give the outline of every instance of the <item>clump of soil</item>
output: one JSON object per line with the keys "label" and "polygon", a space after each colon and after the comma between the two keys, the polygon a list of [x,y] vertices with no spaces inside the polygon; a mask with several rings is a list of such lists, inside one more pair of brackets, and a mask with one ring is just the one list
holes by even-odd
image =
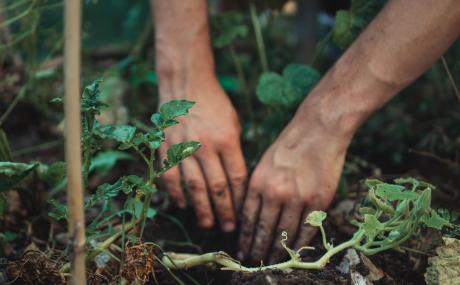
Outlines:
{"label": "clump of soil", "polygon": [[333,268],[327,268],[321,271],[309,270],[290,270],[286,271],[276,270],[261,271],[256,273],[244,273],[238,272],[234,273],[230,284],[235,285],[259,285],[263,284],[278,285],[332,285],[342,285],[350,284],[350,278],[346,275],[341,275],[338,271]]}

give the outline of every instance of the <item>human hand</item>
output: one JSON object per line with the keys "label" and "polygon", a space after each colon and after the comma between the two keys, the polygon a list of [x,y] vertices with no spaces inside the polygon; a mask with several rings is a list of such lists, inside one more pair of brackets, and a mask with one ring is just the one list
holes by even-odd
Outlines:
{"label": "human hand", "polygon": [[[181,163],[180,167],[175,167],[163,174],[162,180],[171,197],[181,209],[186,207],[186,201],[181,184],[181,175],[184,180],[194,206],[199,225],[205,228],[213,227],[216,216],[222,229],[227,232],[234,231],[236,223],[236,217],[235,210],[239,208],[242,202],[246,178],[246,168],[240,145],[240,127],[237,115],[230,101],[216,79],[213,77],[200,80],[196,79],[191,81],[189,85],[181,91],[183,98],[196,102],[189,115],[183,119],[178,119],[181,123],[166,130],[166,142],[160,149],[160,158],[165,159],[168,147],[173,144],[190,140],[198,141],[203,145],[193,156],[188,158]],[[167,88],[168,84],[164,82],[165,88],[160,87],[160,93],[161,101],[167,101],[172,97],[171,93],[178,90],[174,88]],[[217,215],[213,214],[211,203],[213,203]]]}
{"label": "human hand", "polygon": [[[282,232],[286,231],[291,238],[289,246],[295,249],[305,246],[316,232],[314,228],[303,225],[306,216],[313,210],[322,210],[328,207],[333,199],[341,173],[349,140],[335,137],[324,131],[312,116],[305,116],[297,115],[281,134],[271,147],[266,152],[257,166],[250,180],[248,194],[244,205],[239,243],[239,249],[238,258],[242,259],[249,258],[255,262],[259,262],[268,256],[270,263],[278,261],[287,254],[279,242]],[[307,115],[313,113],[306,110]]]}

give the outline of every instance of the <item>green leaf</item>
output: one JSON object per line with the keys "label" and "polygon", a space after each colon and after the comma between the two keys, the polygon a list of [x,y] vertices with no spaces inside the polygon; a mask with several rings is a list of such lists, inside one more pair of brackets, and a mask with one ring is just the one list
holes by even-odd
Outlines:
{"label": "green leaf", "polygon": [[284,68],[282,76],[273,72],[267,72],[262,74],[259,80],[257,87],[256,94],[260,101],[265,104],[272,107],[295,108],[304,99],[320,79],[320,74],[315,68],[300,64],[289,64]]}
{"label": "green leaf", "polygon": [[376,195],[382,198],[390,201],[405,200],[414,200],[418,198],[418,197],[417,193],[409,191],[405,191],[405,187],[400,185],[391,184],[385,183],[381,183],[376,186]]}
{"label": "green leaf", "polygon": [[134,188],[146,185],[145,181],[141,177],[133,175],[124,176],[119,179],[113,184],[106,183],[99,186],[94,194],[90,196],[88,200],[85,204],[85,208],[89,208],[94,206],[97,202],[102,201],[109,201],[118,195],[122,190],[126,195],[132,192]]}
{"label": "green leaf", "polygon": [[177,144],[171,145],[167,151],[167,158],[164,162],[164,165],[166,169],[168,169],[178,164],[183,160],[194,153],[197,150],[201,147],[201,143],[194,141],[187,141],[189,142],[185,142]]}
{"label": "green leaf", "polygon": [[151,194],[156,192],[157,190],[157,188],[153,185],[154,186],[147,184],[143,184],[145,185],[142,185],[139,189],[141,193],[145,195],[147,194]]}
{"label": "green leaf", "polygon": [[55,186],[65,179],[66,175],[65,167],[65,163],[60,161],[53,163],[49,165],[40,163],[38,169],[37,167],[37,171],[39,179],[43,181],[49,185],[53,187]]}
{"label": "green leaf", "polygon": [[4,233],[0,233],[0,242],[11,242],[17,239],[18,238],[18,234],[15,233],[10,231],[5,231]]}
{"label": "green leaf", "polygon": [[364,216],[364,221],[362,225],[365,234],[368,239],[369,240],[373,240],[384,228],[383,224],[379,221],[378,220],[374,215],[367,214],[365,215]]}
{"label": "green leaf", "polygon": [[431,202],[431,190],[432,189],[428,188],[426,190],[422,191],[419,195],[418,199],[415,201],[414,205],[413,214],[418,218],[420,218],[428,213],[429,213]]}
{"label": "green leaf", "polygon": [[0,162],[0,193],[11,189],[16,186],[32,172],[38,165],[37,163],[31,164],[20,163],[8,162]]}
{"label": "green leaf", "polygon": [[366,179],[364,183],[366,186],[366,187],[370,188],[374,188],[378,185],[385,182],[382,181],[377,179]]}
{"label": "green leaf", "polygon": [[66,205],[62,204],[57,201],[53,199],[50,199],[49,202],[50,203],[52,207],[49,213],[47,214],[51,217],[57,220],[66,219],[68,218],[68,209]]}
{"label": "green leaf", "polygon": [[107,139],[114,140],[120,143],[127,143],[131,141],[135,135],[136,129],[135,127],[128,125],[121,125],[116,124],[118,125],[106,125],[100,126],[96,129],[95,130],[95,134],[98,136],[102,139]]}
{"label": "green leaf", "polygon": [[332,39],[337,46],[345,50],[358,36],[361,32],[382,8],[385,3],[385,0],[352,0],[351,6],[349,10],[340,10],[336,12],[335,23],[332,32]]}
{"label": "green leaf", "polygon": [[324,211],[313,211],[308,214],[308,215],[305,222],[306,223],[311,225],[317,227],[321,226],[323,221],[326,219],[327,215]]}
{"label": "green leaf", "polygon": [[429,215],[426,215],[422,216],[421,221],[427,226],[438,230],[442,230],[443,227],[447,226],[451,225],[450,224],[449,220],[442,218],[436,211],[432,210],[431,210]]}
{"label": "green leaf", "polygon": [[218,48],[222,48],[229,45],[237,39],[246,37],[249,31],[249,29],[245,21],[244,16],[240,13],[232,11],[233,12],[225,12],[213,17],[211,21],[212,41],[214,47]]}
{"label": "green leaf", "polygon": [[85,112],[93,114],[91,115],[100,114],[100,110],[104,107],[108,106],[100,101],[100,93],[99,86],[102,81],[102,79],[97,79],[84,88],[81,101],[81,112]]}
{"label": "green leaf", "polygon": [[102,176],[106,176],[109,172],[115,165],[119,161],[133,160],[133,156],[127,153],[120,151],[110,150],[100,152],[91,160],[90,171],[95,171],[99,172]]}
{"label": "green leaf", "polygon": [[[137,199],[132,197],[130,197],[126,202],[126,208],[131,214],[134,218],[138,218],[141,216],[143,207],[143,203]],[[146,216],[147,218],[151,219],[155,217],[157,213],[157,210],[153,208],[149,208],[147,211]]]}
{"label": "green leaf", "polygon": [[159,112],[152,115],[151,120],[158,128],[163,129],[170,126],[174,125],[178,123],[175,119],[180,116],[188,114],[189,110],[195,103],[191,101],[185,100],[172,100],[168,102],[161,105]]}

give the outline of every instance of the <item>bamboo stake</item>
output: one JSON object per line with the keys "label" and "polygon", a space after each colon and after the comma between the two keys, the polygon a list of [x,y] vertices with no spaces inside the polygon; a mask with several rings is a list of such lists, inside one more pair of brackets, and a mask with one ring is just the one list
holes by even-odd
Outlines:
{"label": "bamboo stake", "polygon": [[85,263],[85,229],[83,203],[82,170],[81,151],[81,144],[80,91],[80,64],[81,0],[66,0],[64,17],[65,25],[65,51],[64,49],[65,61],[64,73],[65,79],[65,100],[64,104],[65,118],[65,154],[68,182],[67,190],[69,213],[69,232],[71,247],[69,257],[71,264],[71,284],[86,284]]}

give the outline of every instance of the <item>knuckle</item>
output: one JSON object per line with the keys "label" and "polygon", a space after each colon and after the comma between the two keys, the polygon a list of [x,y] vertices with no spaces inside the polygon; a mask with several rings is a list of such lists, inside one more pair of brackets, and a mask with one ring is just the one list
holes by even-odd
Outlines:
{"label": "knuckle", "polygon": [[247,173],[245,171],[244,173],[234,174],[230,177],[230,182],[232,186],[237,186],[237,187],[245,184],[246,182],[247,177]]}
{"label": "knuckle", "polygon": [[218,196],[219,197],[224,195],[226,191],[227,187],[227,183],[224,181],[215,181],[211,183],[210,182],[209,188],[210,186],[210,192],[214,195]]}
{"label": "knuckle", "polygon": [[205,189],[205,187],[204,182],[201,181],[197,179],[188,179],[186,182],[187,187],[189,191],[193,193],[194,192],[198,192]]}

